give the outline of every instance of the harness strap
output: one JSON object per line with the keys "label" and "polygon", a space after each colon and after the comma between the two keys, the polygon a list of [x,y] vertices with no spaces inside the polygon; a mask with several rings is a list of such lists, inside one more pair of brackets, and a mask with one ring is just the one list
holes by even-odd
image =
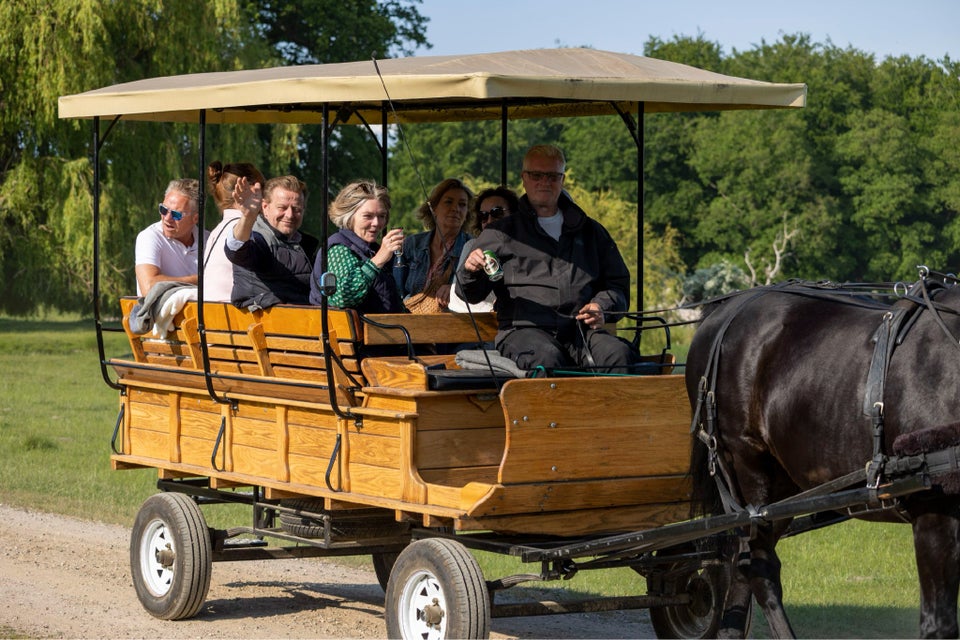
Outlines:
{"label": "harness strap", "polygon": [[863,416],[873,416],[876,411],[876,405],[883,402],[885,380],[889,364],[894,350],[898,343],[896,338],[900,327],[907,316],[907,310],[903,309],[889,311],[883,315],[880,325],[874,333],[871,339],[875,346],[869,367],[862,409]]}
{"label": "harness strap", "polygon": [[923,299],[926,306],[932,313],[935,321],[942,330],[949,340],[955,347],[960,348],[960,343],[954,335],[950,331],[944,322],[939,312],[941,308],[933,303],[926,284],[926,279],[921,279],[921,290]]}
{"label": "harness strap", "polygon": [[[921,279],[903,298],[913,301],[916,306],[912,309],[896,309],[885,313],[878,328],[872,338],[875,346],[868,373],[862,410],[864,415],[871,417],[873,428],[873,456],[866,468],[866,484],[868,488],[877,488],[881,481],[885,464],[887,459],[883,447],[884,431],[884,390],[887,373],[895,348],[902,343],[908,332],[915,325],[924,308],[930,311],[936,323],[955,347],[960,348],[960,343],[950,332],[940,315],[941,307],[933,303],[926,277],[927,272],[924,268],[921,272]],[[920,290],[922,303],[913,292],[916,288]]]}

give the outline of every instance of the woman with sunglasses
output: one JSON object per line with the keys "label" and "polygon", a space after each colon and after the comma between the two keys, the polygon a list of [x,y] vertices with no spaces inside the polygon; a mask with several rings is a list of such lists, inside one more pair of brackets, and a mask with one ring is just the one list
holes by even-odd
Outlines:
{"label": "woman with sunglasses", "polygon": [[[495,188],[489,188],[481,192],[475,200],[473,222],[470,231],[474,237],[466,243],[461,254],[459,268],[476,245],[476,236],[491,223],[510,215],[518,208],[518,196],[507,187],[500,186]],[[456,294],[456,287],[452,287],[450,295],[449,311],[464,313],[468,311],[466,303]],[[486,299],[478,303],[469,305],[472,312],[486,312],[493,311],[494,307],[495,296],[492,291]]]}

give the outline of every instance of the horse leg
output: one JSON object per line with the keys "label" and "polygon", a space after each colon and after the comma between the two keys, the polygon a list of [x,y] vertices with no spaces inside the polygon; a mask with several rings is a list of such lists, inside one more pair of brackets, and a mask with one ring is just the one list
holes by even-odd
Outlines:
{"label": "horse leg", "polygon": [[[724,549],[724,557],[730,566],[731,574],[731,581],[724,598],[723,610],[717,634],[717,638],[745,638],[749,626],[751,610],[750,605],[752,594],[747,573],[748,566],[742,565],[739,561],[741,555],[740,542],[741,538],[732,536],[726,539]],[[744,557],[748,556],[748,551],[744,550]]]}
{"label": "horse leg", "polygon": [[920,616],[920,638],[958,638],[957,602],[960,579],[960,521],[956,515],[929,512],[917,516],[912,522],[916,560],[920,584],[921,599]]}
{"label": "horse leg", "polygon": [[724,601],[724,608],[717,637],[725,639],[730,638],[745,638],[749,622],[750,608],[750,602],[752,595],[749,582],[745,571],[741,569],[736,569]]}
{"label": "horse leg", "polygon": [[795,634],[789,621],[783,606],[783,595],[780,571],[781,564],[775,549],[776,542],[779,538],[772,525],[767,524],[758,526],[756,536],[750,542],[750,556],[748,573],[750,577],[750,586],[758,604],[761,608],[769,625],[771,637],[780,638],[794,638]]}

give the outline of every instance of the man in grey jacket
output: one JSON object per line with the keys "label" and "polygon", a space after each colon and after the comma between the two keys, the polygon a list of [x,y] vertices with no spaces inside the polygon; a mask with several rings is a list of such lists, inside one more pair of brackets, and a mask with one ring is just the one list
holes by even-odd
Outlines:
{"label": "man in grey jacket", "polygon": [[[492,223],[478,237],[475,250],[466,258],[458,273],[458,294],[470,303],[483,300],[491,290],[495,292],[499,329],[495,344],[502,355],[513,359],[522,370],[543,367],[549,370],[575,365],[603,372],[624,371],[637,360],[633,346],[602,329],[609,313],[625,311],[628,307],[629,273],[615,242],[603,226],[589,217],[564,193],[565,159],[561,150],[553,145],[537,145],[528,150],[523,160],[522,177],[525,193],[515,214]],[[504,278],[492,282],[483,270],[485,250],[494,252],[501,264]]]}
{"label": "man in grey jacket", "polygon": [[231,300],[235,306],[252,310],[268,308],[279,303],[309,305],[310,277],[319,240],[299,231],[303,218],[306,195],[306,185],[296,177],[287,175],[268,179],[261,189],[259,184],[250,185],[245,178],[238,180],[237,195],[242,214],[225,243],[224,253],[233,264],[234,281]]}

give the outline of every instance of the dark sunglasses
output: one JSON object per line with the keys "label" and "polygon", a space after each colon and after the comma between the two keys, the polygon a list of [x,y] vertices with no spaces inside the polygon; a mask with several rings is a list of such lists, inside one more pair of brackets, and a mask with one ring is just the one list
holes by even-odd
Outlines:
{"label": "dark sunglasses", "polygon": [[488,218],[494,219],[494,220],[502,218],[505,214],[505,208],[498,206],[494,207],[487,211],[479,211],[478,215],[481,222],[486,220]]}
{"label": "dark sunglasses", "polygon": [[561,181],[564,177],[564,172],[549,172],[526,170],[521,171],[526,174],[535,182],[539,182],[544,180],[554,184]]}
{"label": "dark sunglasses", "polygon": [[180,211],[174,210],[167,207],[162,202],[159,206],[159,212],[161,217],[165,217],[168,214],[172,216],[173,220],[179,222],[186,214]]}

